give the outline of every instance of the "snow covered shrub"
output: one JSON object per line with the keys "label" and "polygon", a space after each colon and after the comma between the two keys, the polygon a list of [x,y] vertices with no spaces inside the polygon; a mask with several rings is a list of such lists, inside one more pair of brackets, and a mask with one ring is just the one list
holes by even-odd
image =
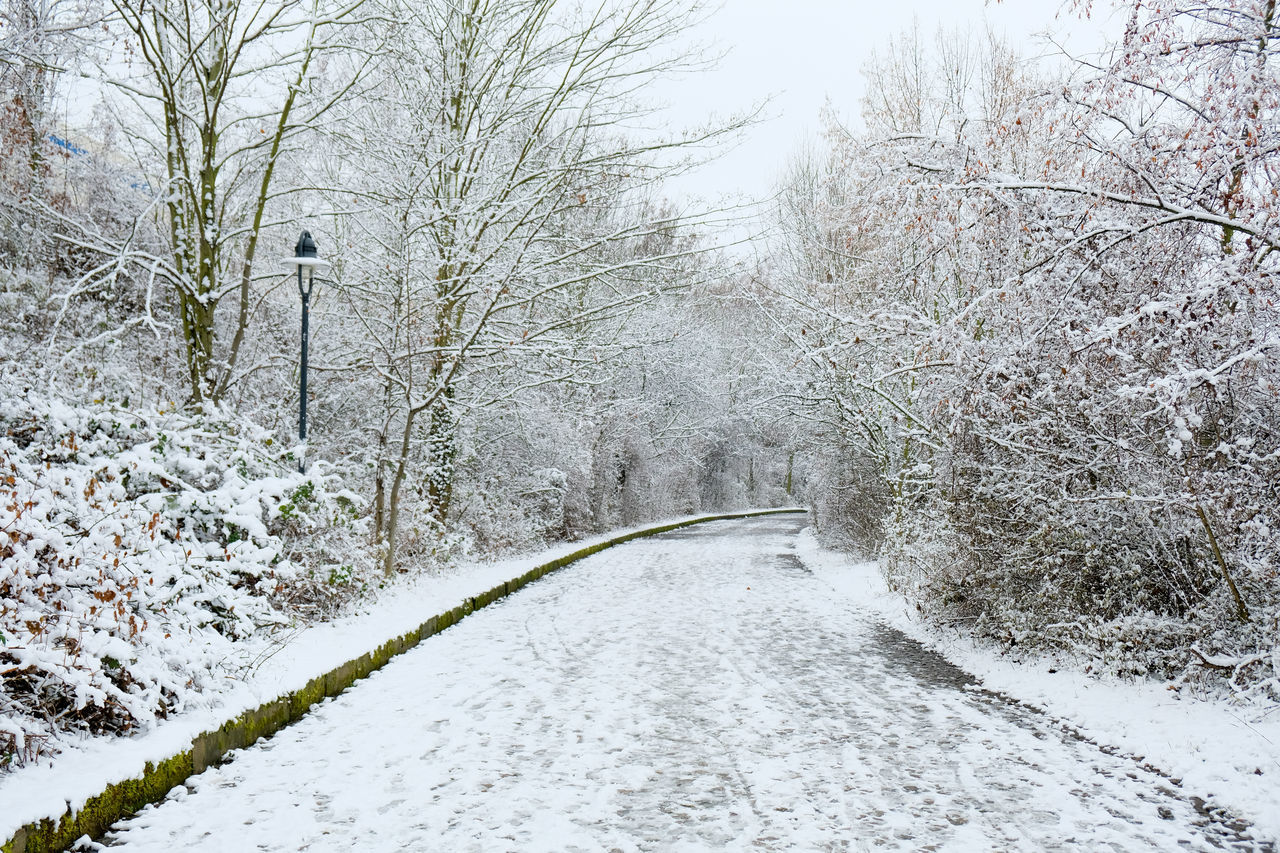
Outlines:
{"label": "snow covered shrub", "polygon": [[[510,490],[514,484],[491,479],[480,483],[459,482],[457,514],[451,525],[451,532],[441,531],[434,536],[435,541],[444,543],[455,541],[453,552],[460,555],[465,553],[494,557],[537,548],[545,543],[539,522]],[[445,562],[452,554],[435,545],[432,562]]]}
{"label": "snow covered shrub", "polygon": [[[1276,580],[1275,483],[1280,482],[1280,403],[1272,389],[1280,385],[1277,361],[1265,355],[1280,330],[1269,273],[1233,263],[1187,263],[1189,249],[1211,258],[1219,243],[1190,229],[1180,234],[1181,255],[1154,237],[1135,254],[1112,253],[1094,272],[1060,261],[1071,272],[1072,293],[1060,296],[1057,268],[1003,284],[1000,299],[969,303],[964,321],[937,325],[919,351],[947,352],[949,364],[917,382],[906,399],[929,431],[919,428],[922,464],[907,471],[919,482],[895,504],[886,551],[890,577],[940,620],[959,623],[1010,646],[1070,652],[1100,671],[1204,680],[1202,654],[1240,661],[1263,655],[1232,687],[1275,698],[1275,614],[1280,595]],[[1032,323],[1045,332],[1027,336]]]}
{"label": "snow covered shrub", "polygon": [[95,734],[129,732],[192,702],[216,681],[232,643],[286,625],[298,617],[327,614],[359,587],[370,566],[360,539],[359,503],[316,464],[311,475],[298,474],[289,453],[273,447],[269,433],[219,412],[205,418],[164,411],[139,412],[104,404],[76,406],[10,392],[0,396],[0,704],[6,723],[0,731],[0,765],[30,758],[33,744],[67,730]]}
{"label": "snow covered shrub", "polygon": [[[998,43],[976,51],[960,39],[926,51],[915,33],[890,43],[888,55],[870,68],[865,134],[834,128],[830,160],[799,176],[787,214],[796,249],[790,302],[800,307],[792,337],[805,368],[801,396],[836,436],[879,463],[888,578],[931,617],[1014,647],[1075,655],[1095,670],[1170,677],[1272,700],[1280,699],[1280,519],[1280,264],[1276,177],[1280,154],[1280,48],[1269,3],[1139,3],[1126,1],[1130,26],[1105,68],[1083,67],[1079,76],[1038,82]],[[902,90],[913,80],[937,81],[929,91]],[[965,57],[951,66],[933,56]]]}
{"label": "snow covered shrub", "polygon": [[877,463],[852,447],[836,445],[814,454],[809,464],[807,492],[811,500],[815,526],[827,543],[864,554],[874,554],[879,550],[884,532],[885,507],[892,504],[893,496]]}
{"label": "snow covered shrub", "polygon": [[[565,502],[567,475],[557,468],[542,468],[531,471],[512,471],[503,476],[490,475],[478,483],[465,476],[458,480],[457,500],[448,530],[436,531],[432,562],[443,562],[455,554],[469,553],[491,557],[542,547],[571,537],[566,527]],[[473,473],[475,469],[473,459],[467,473]],[[448,552],[440,546],[454,543]]]}

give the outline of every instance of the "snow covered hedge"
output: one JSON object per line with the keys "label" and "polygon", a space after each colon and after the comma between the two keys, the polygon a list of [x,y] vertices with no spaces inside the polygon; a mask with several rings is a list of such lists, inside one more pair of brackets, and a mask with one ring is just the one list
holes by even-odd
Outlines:
{"label": "snow covered hedge", "polygon": [[[1274,3],[1117,0],[1129,25],[1103,65],[1038,70],[996,39],[980,45],[956,34],[929,51],[909,32],[869,67],[864,132],[832,127],[828,158],[796,172],[782,208],[796,258],[788,272],[791,339],[803,357],[796,393],[818,428],[823,490],[815,496],[818,522],[882,556],[889,580],[933,620],[1022,651],[1072,657],[1093,671],[1173,679],[1175,688],[1207,689],[1262,702],[1280,701],[1280,40],[1275,38]],[[903,81],[931,81],[920,92]]]}
{"label": "snow covered hedge", "polygon": [[78,407],[26,393],[0,393],[0,769],[30,760],[64,732],[125,733],[185,707],[222,675],[231,645],[257,632],[288,626],[295,618],[321,616],[358,589],[371,563],[363,543],[360,499],[338,488],[319,462],[304,477],[288,450],[275,446],[268,432],[223,413],[199,417],[172,411],[139,412],[105,403]]}

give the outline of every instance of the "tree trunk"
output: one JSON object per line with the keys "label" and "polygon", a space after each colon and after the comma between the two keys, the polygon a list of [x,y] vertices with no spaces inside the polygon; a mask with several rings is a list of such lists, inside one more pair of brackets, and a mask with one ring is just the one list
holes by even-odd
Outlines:
{"label": "tree trunk", "polygon": [[414,412],[411,408],[407,413],[394,475],[386,510],[386,524],[383,538],[384,548],[384,574],[388,577],[395,576],[396,552],[401,493],[408,469],[414,419]]}
{"label": "tree trunk", "polygon": [[431,517],[442,525],[446,521],[452,498],[457,452],[457,420],[448,403],[453,394],[449,391],[431,408],[428,429],[428,473],[426,478],[425,489]]}
{"label": "tree trunk", "polygon": [[193,403],[198,407],[206,400],[206,382],[210,376],[213,359],[214,335],[214,305],[186,291],[180,291],[180,307],[183,332],[186,349],[186,362]]}

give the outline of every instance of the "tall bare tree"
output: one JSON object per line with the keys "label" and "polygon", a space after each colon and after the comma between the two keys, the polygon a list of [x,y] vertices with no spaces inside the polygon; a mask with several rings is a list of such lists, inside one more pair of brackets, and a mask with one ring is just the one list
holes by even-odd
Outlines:
{"label": "tall bare tree", "polygon": [[[282,157],[307,134],[347,89],[340,87],[326,99],[310,96],[317,63],[330,52],[351,47],[341,42],[346,26],[354,20],[362,0],[251,0],[245,3],[205,0],[111,0],[115,23],[124,28],[122,73],[109,81],[122,98],[118,105],[148,184],[160,203],[166,242],[150,253],[128,250],[176,294],[185,353],[186,378],[192,403],[219,400],[238,377],[237,365],[249,324],[260,237],[278,193],[278,169]],[[68,228],[68,239],[108,255],[124,253],[122,246],[82,223],[79,229]],[[219,310],[228,298],[235,302],[231,317],[224,321]]]}
{"label": "tall bare tree", "polygon": [[[337,146],[344,149],[342,185],[363,204],[339,221],[342,281],[370,341],[354,360],[379,377],[386,412],[378,431],[374,505],[390,571],[404,492],[420,458],[419,486],[430,516],[440,522],[449,511],[457,432],[459,382],[469,373],[501,363],[523,348],[556,348],[566,331],[617,312],[671,283],[671,274],[694,249],[681,241],[648,240],[678,227],[672,216],[645,201],[659,178],[678,166],[680,155],[731,130],[732,123],[668,140],[639,132],[646,110],[637,93],[656,77],[689,66],[690,58],[672,51],[671,44],[697,13],[696,5],[679,0],[593,3],[573,8],[547,0],[429,0],[388,9],[387,19],[398,21],[394,51],[374,98],[351,104],[346,120],[334,124]],[[573,370],[573,358],[562,348],[562,373]]]}

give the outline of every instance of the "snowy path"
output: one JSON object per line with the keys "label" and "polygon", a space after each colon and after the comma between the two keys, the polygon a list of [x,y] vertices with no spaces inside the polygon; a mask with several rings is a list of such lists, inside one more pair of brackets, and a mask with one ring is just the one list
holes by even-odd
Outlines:
{"label": "snowy path", "polygon": [[119,825],[109,843],[130,851],[322,851],[895,850],[1167,850],[1256,849],[1226,828],[1209,822],[1165,780],[1061,732],[1035,713],[971,688],[966,674],[865,615],[806,570],[792,551],[801,516],[703,525],[615,548],[546,579],[437,636],[271,740],[200,776],[161,805]]}

